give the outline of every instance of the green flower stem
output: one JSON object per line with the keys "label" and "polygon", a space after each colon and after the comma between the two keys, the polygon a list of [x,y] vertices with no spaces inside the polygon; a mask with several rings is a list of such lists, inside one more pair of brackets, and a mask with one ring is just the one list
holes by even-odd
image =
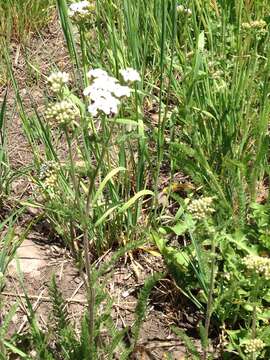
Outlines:
{"label": "green flower stem", "polygon": [[[252,316],[251,335],[253,340],[256,339],[257,331],[257,305],[258,295],[260,292],[260,288],[261,288],[260,284],[261,282],[259,277],[257,275],[254,284],[254,290],[252,294],[253,307]],[[251,360],[256,360],[257,356],[255,351],[251,355]]]}
{"label": "green flower stem", "polygon": [[98,174],[100,168],[103,162],[105,154],[107,150],[107,145],[112,135],[115,124],[115,122],[113,122],[108,135],[107,139],[103,142],[103,146],[98,161],[97,165],[93,174],[90,180],[89,187],[88,187],[86,203],[85,207],[85,211],[83,219],[83,238],[84,250],[85,264],[87,279],[86,290],[87,288],[88,302],[89,322],[88,326],[89,334],[89,339],[90,349],[94,349],[94,318],[95,296],[95,291],[90,258],[89,236],[88,232],[90,205],[91,207],[91,198],[95,184],[95,180]]}
{"label": "green flower stem", "polygon": [[[215,281],[215,261],[216,249],[215,236],[211,234],[211,260],[210,279],[207,302],[207,307],[205,325],[205,337],[208,341],[211,316],[212,314],[213,296]],[[208,346],[204,348],[203,355],[203,360],[207,360]],[[209,231],[209,227],[207,223],[206,222],[206,226]]]}
{"label": "green flower stem", "polygon": [[[85,222],[83,241],[84,245],[84,249],[85,265],[87,278],[83,277],[84,279],[87,292],[89,319],[88,329],[89,331],[89,341],[90,349],[94,349],[94,308],[95,298],[94,287],[92,279],[92,274],[90,260],[89,255],[90,253],[88,235],[88,228],[86,218],[87,220],[89,215],[90,201],[90,197],[87,195],[86,212],[84,219],[84,224]],[[71,168],[71,176],[74,188],[75,194],[75,204],[80,212],[82,216],[81,209],[79,198],[79,190],[77,182],[76,177],[74,162],[72,154],[72,150],[71,141],[67,128],[65,126],[65,133],[68,146],[69,153],[69,157]],[[94,183],[95,175],[91,180],[88,195],[92,193]],[[96,175],[98,171],[98,167],[96,173]]]}

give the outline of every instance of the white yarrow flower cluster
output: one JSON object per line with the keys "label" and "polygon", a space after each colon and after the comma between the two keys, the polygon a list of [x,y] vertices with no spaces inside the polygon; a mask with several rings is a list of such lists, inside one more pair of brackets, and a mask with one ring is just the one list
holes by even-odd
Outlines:
{"label": "white yarrow flower cluster", "polygon": [[243,262],[247,269],[263,277],[267,280],[270,280],[270,258],[262,257],[261,256],[247,255],[243,260]]}
{"label": "white yarrow flower cluster", "polygon": [[250,339],[249,341],[245,343],[245,353],[257,353],[261,351],[265,346],[266,344],[260,339]]}
{"label": "white yarrow flower cluster", "polygon": [[48,107],[45,115],[48,121],[53,123],[57,125],[69,125],[74,123],[76,119],[79,114],[79,111],[77,107],[71,102],[67,100],[62,100],[62,101],[52,104],[51,103]]}
{"label": "white yarrow flower cluster", "polygon": [[97,116],[98,112],[102,112],[107,115],[116,114],[118,110],[120,103],[121,98],[130,96],[131,90],[128,86],[122,86],[116,78],[109,76],[107,72],[101,69],[93,69],[88,72],[88,76],[91,81],[91,85],[84,89],[84,95],[89,97],[91,103],[88,108],[88,110],[93,116]]}
{"label": "white yarrow flower cluster", "polygon": [[136,69],[130,68],[125,68],[127,69],[122,69],[120,70],[120,74],[121,74],[125,82],[132,82],[141,81],[141,78],[139,74]]}
{"label": "white yarrow flower cluster", "polygon": [[212,197],[201,197],[203,198],[192,200],[191,202],[188,206],[188,210],[192,215],[194,219],[198,220],[202,220],[206,218],[210,215],[215,212],[215,209],[210,206],[212,205],[214,198]]}
{"label": "white yarrow flower cluster", "polygon": [[50,85],[51,89],[54,93],[59,93],[65,85],[67,85],[69,81],[69,74],[65,72],[57,71],[59,72],[53,72],[48,78],[48,84]]}
{"label": "white yarrow flower cluster", "polygon": [[93,11],[94,5],[89,2],[90,1],[84,0],[86,1],[75,2],[77,3],[72,3],[69,7],[68,15],[75,21],[78,21],[83,20],[89,16],[92,9]]}
{"label": "white yarrow flower cluster", "polygon": [[177,12],[184,15],[191,16],[192,14],[192,10],[188,8],[186,8],[182,5],[178,5],[176,8]]}

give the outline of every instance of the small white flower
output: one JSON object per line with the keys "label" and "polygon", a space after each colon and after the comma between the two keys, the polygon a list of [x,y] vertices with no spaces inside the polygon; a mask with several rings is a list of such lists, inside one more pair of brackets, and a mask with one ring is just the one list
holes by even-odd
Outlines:
{"label": "small white flower", "polygon": [[141,81],[141,78],[139,74],[136,69],[130,68],[125,68],[127,69],[122,69],[120,70],[120,74],[121,74],[125,82],[130,82]]}
{"label": "small white flower", "polygon": [[76,120],[76,119],[79,115],[79,111],[77,107],[71,102],[67,100],[62,100],[61,102],[53,103],[55,104],[50,104],[47,109],[45,115],[48,121],[53,124],[58,125],[72,125]]}
{"label": "small white flower", "polygon": [[94,80],[91,86],[93,90],[102,90],[106,91],[113,92],[118,82],[118,80],[110,76],[102,76],[95,79]]}
{"label": "small white flower", "polygon": [[178,5],[176,8],[177,12],[182,13],[186,12],[185,11],[185,7],[182,5]]}
{"label": "small white flower", "polygon": [[87,86],[89,87],[86,87],[83,91],[84,96],[89,96],[91,92],[91,86]]}
{"label": "small white flower", "polygon": [[189,16],[193,15],[192,14],[192,10],[190,8],[186,8],[182,5],[179,5],[176,7],[176,11],[181,14]]}
{"label": "small white flower", "polygon": [[92,69],[88,71],[87,75],[90,79],[95,78],[104,77],[108,76],[108,74],[105,70],[99,69]]}
{"label": "small white flower", "polygon": [[53,72],[48,78],[48,82],[53,92],[57,93],[62,90],[63,87],[68,84],[69,80],[69,74],[65,72],[57,71],[59,72]]}
{"label": "small white flower", "polygon": [[127,86],[122,86],[119,84],[115,84],[114,90],[113,88],[112,90],[113,94],[117,97],[119,98],[121,97],[125,97],[123,96],[129,97],[131,93],[131,91],[129,87]]}
{"label": "small white flower", "polygon": [[84,15],[88,13],[90,5],[89,1],[83,1],[75,3],[74,3],[69,6],[69,16],[73,17],[73,16],[77,14],[82,15]]}
{"label": "small white flower", "polygon": [[258,353],[267,345],[260,339],[249,339],[245,344],[245,353],[249,354],[250,353]]}
{"label": "small white flower", "polygon": [[270,258],[252,255],[247,255],[243,260],[243,262],[246,267],[249,271],[253,272],[258,275],[263,276],[266,280],[270,280]]}
{"label": "small white flower", "polygon": [[102,111],[105,115],[116,114],[118,111],[118,107],[120,103],[120,101],[111,95],[107,97],[101,97],[97,99],[93,103],[89,105],[88,110],[93,116],[97,116],[98,112],[98,111]]}
{"label": "small white flower", "polygon": [[213,207],[212,209],[212,205],[214,198],[212,197],[200,197],[202,198],[192,200],[187,209],[192,215],[194,219],[198,220],[202,220],[206,218],[210,215],[216,211]]}
{"label": "small white flower", "polygon": [[114,114],[118,113],[118,108],[120,104],[119,98],[125,97],[129,97],[131,92],[130,87],[120,85],[117,79],[113,77],[109,76],[107,72],[101,69],[91,69],[87,75],[92,81],[91,85],[84,89],[84,95],[89,97],[91,102],[89,106],[88,105],[88,110],[93,116],[97,116],[98,112],[102,112],[107,115]]}
{"label": "small white flower", "polygon": [[68,14],[75,23],[78,22],[84,21],[89,19],[91,15],[91,12],[95,9],[95,5],[93,2],[85,1],[80,1],[82,2],[72,3],[69,7]]}

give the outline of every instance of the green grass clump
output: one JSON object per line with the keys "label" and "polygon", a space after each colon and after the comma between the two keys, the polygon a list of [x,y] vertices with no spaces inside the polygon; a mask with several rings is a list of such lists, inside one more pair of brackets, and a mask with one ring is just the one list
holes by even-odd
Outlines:
{"label": "green grass clump", "polygon": [[39,0],[35,1],[29,0],[0,0],[0,9],[1,13],[0,18],[0,30],[4,37],[11,40],[16,41],[19,43],[23,43],[30,39],[31,35],[36,32],[41,30],[43,27],[47,25],[52,15],[54,7],[54,2],[51,0]]}

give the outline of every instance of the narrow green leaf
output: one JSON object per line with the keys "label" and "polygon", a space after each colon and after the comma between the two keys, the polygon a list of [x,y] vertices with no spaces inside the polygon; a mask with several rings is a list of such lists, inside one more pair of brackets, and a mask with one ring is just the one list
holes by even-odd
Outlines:
{"label": "narrow green leaf", "polygon": [[129,208],[141,197],[149,195],[153,196],[155,194],[151,191],[149,190],[142,190],[137,193],[128,201],[121,207],[120,212],[124,212]]}
{"label": "narrow green leaf", "polygon": [[92,204],[93,205],[94,205],[102,193],[102,192],[106,185],[112,178],[114,176],[119,172],[121,171],[125,171],[127,170],[123,167],[119,167],[117,168],[112,170],[104,179],[101,183],[93,199]]}

